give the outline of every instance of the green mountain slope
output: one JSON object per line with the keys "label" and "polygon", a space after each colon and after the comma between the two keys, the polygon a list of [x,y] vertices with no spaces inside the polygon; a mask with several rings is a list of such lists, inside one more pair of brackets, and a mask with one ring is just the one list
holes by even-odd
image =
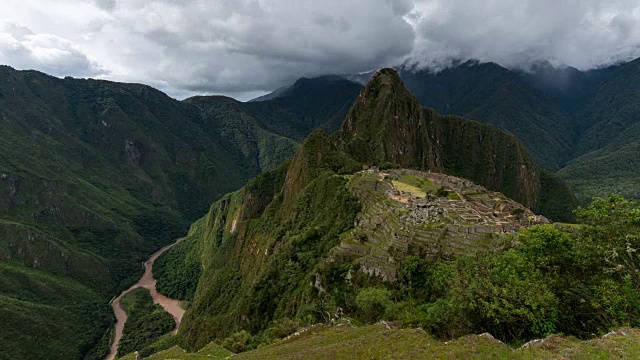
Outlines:
{"label": "green mountain slope", "polygon": [[439,72],[403,70],[400,74],[408,89],[413,92],[424,106],[431,107],[444,114],[452,114],[479,120],[494,125],[515,135],[522,142],[539,164],[551,170],[558,170],[569,159],[575,136],[572,124],[572,119],[553,98],[530,86],[516,73],[493,63],[481,63],[471,61]]}
{"label": "green mountain slope", "polygon": [[[292,138],[298,141],[302,140],[313,130],[319,128],[332,132],[339,128],[347,112],[361,88],[361,85],[338,76],[323,76],[315,78],[301,78],[291,86],[274,94],[274,98],[268,101],[252,101],[243,104],[244,109],[255,118],[261,126],[274,133]],[[292,118],[298,121],[292,122]]]}
{"label": "green mountain slope", "polygon": [[[212,205],[209,213],[193,225],[186,240],[160,258],[157,267],[160,290],[183,296],[191,302],[179,331],[182,344],[192,350],[242,329],[258,333],[273,327],[276,320],[294,318],[310,322],[325,320],[338,306],[353,312],[355,293],[345,287],[345,275],[360,288],[395,278],[393,269],[410,255],[431,252],[451,254],[454,248],[463,253],[500,246],[500,233],[529,223],[533,216],[526,207],[466,180],[434,173],[438,171],[468,174],[471,179],[491,189],[508,191],[530,206],[539,206],[545,192],[538,168],[514,137],[490,126],[459,118],[443,117],[422,108],[407,90],[393,70],[384,69],[360,92],[340,131],[330,135],[319,129],[308,137],[290,162],[249,182],[243,189],[227,195]],[[415,195],[439,205],[431,228],[423,229],[411,224],[412,213],[401,198],[412,198],[408,189],[417,189]],[[375,170],[359,172],[363,166],[406,167],[435,172],[389,170],[390,179]],[[570,203],[572,197],[559,182],[556,192]],[[417,210],[416,216],[428,216]]]}
{"label": "green mountain slope", "polygon": [[587,97],[584,107],[577,114],[588,127],[582,136],[576,148],[576,155],[581,155],[591,151],[597,150],[613,144],[622,144],[637,139],[638,133],[638,121],[640,117],[640,105],[637,99],[640,94],[640,90],[634,85],[640,78],[640,59],[611,68],[589,73],[592,77],[597,77],[598,81],[594,87],[593,92]]}
{"label": "green mountain slope", "polygon": [[[45,271],[32,269],[13,263],[0,262],[0,319],[3,324],[3,329],[0,333],[3,345],[0,349],[0,359],[79,359],[92,352],[96,344],[103,336],[106,329],[111,323],[111,314],[102,291],[92,286],[108,283],[99,271],[107,271],[104,265],[95,269],[87,268],[87,272],[92,271],[96,284],[86,285],[76,280],[63,276],[50,274]],[[66,252],[65,256],[74,255]],[[87,267],[94,266],[88,262]]]}
{"label": "green mountain slope", "polygon": [[[0,261],[13,269],[7,273],[0,303],[5,324],[20,324],[26,329],[19,338],[9,326],[0,330],[3,346],[1,358],[46,358],[40,355],[49,352],[48,359],[96,358],[107,349],[109,340],[108,328],[112,320],[108,300],[131,283],[141,274],[140,262],[158,248],[183,234],[187,224],[204,214],[212,202],[229,192],[237,189],[256,174],[276,167],[293,154],[298,145],[295,140],[270,131],[240,103],[224,97],[203,97],[177,101],[148,86],[69,78],[59,79],[34,71],[16,71],[8,67],[0,66],[0,167]],[[279,121],[295,128],[302,120],[289,104],[278,104],[283,114]],[[63,307],[48,298],[48,282],[55,282],[70,305]],[[332,103],[329,90],[320,107],[328,114],[340,111],[339,99]],[[27,344],[35,343],[48,326],[52,329],[38,353]],[[23,278],[30,279],[34,292],[21,291],[18,285]],[[68,309],[83,309],[70,317]],[[314,104],[314,98],[306,98],[307,103]]]}
{"label": "green mountain slope", "polygon": [[582,197],[603,196],[615,192],[634,199],[640,198],[640,185],[637,181],[639,174],[640,119],[640,91],[636,85],[640,78],[640,59],[606,70],[606,76],[596,72],[592,75],[600,78],[592,95],[587,98],[585,105],[577,114],[588,127],[577,144],[573,160],[558,173],[574,187],[580,190]]}
{"label": "green mountain slope", "polygon": [[635,85],[640,75],[640,59],[630,62],[585,72],[569,67],[558,67],[545,62],[535,64],[525,71],[506,69],[496,64],[471,61],[437,72],[418,71],[409,67],[401,69],[401,77],[423,105],[435,108],[438,112],[464,116],[497,126],[515,135],[542,166],[555,172],[568,182],[582,202],[589,202],[593,196],[607,197],[612,193],[619,193],[631,198],[637,198],[640,189],[636,180],[638,176],[636,149],[640,136],[638,90]]}
{"label": "green mountain slope", "polygon": [[[294,150],[298,145],[297,141],[264,129],[254,117],[248,114],[245,108],[246,104],[227,97],[210,96],[188,98],[184,102],[199,108],[203,121],[202,126],[213,137],[221,137],[240,149],[244,162],[249,162],[249,167],[244,170],[253,173],[274,168],[292,156]],[[288,114],[282,120],[291,123],[297,123],[297,117]]]}
{"label": "green mountain slope", "polygon": [[640,140],[620,144],[613,144],[601,149],[590,152],[573,160],[558,173],[572,188],[579,190],[580,200],[587,201],[595,197],[601,197],[615,193],[620,194],[630,199],[640,199],[640,185],[638,181],[638,169],[640,165]]}

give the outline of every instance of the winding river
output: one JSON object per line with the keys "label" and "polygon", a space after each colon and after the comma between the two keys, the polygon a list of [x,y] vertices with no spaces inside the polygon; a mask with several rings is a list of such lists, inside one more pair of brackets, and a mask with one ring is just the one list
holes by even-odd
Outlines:
{"label": "winding river", "polygon": [[109,354],[104,360],[112,360],[116,357],[118,345],[119,345],[127,318],[127,313],[120,307],[120,301],[123,296],[134,289],[141,287],[149,290],[154,302],[161,305],[167,312],[173,316],[176,323],[176,327],[173,333],[177,333],[181,320],[185,312],[180,306],[180,301],[172,299],[160,294],[156,290],[156,281],[153,277],[152,268],[155,261],[159,256],[169,249],[183,240],[185,238],[180,238],[175,242],[162,248],[151,256],[144,264],[145,268],[145,272],[138,282],[123,292],[112,301],[112,307],[116,317],[115,334],[114,340],[111,346]]}

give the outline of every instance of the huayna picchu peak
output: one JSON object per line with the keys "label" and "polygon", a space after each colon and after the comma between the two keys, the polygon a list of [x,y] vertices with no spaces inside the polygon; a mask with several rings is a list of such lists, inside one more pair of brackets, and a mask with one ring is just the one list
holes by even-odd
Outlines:
{"label": "huayna picchu peak", "polygon": [[[566,219],[574,203],[570,192],[558,178],[538,167],[522,145],[514,136],[489,125],[454,116],[443,116],[430,109],[423,108],[417,100],[404,86],[398,74],[392,69],[383,69],[376,74],[360,93],[342,125],[341,134],[347,152],[355,159],[363,163],[380,166],[384,164],[399,167],[441,172],[470,179],[492,190],[499,191],[529,207]],[[563,216],[546,203],[547,192],[558,186],[566,196],[562,201],[568,205]],[[541,181],[542,177],[549,180]]]}

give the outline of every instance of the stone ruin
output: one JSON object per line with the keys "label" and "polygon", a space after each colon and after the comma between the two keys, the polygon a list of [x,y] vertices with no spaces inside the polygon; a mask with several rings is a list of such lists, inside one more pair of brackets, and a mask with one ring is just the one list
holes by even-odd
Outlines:
{"label": "stone ruin", "polygon": [[[375,169],[368,168],[355,175],[353,181],[360,179],[366,186],[357,187],[356,194],[363,202],[363,209],[356,219],[354,230],[344,237],[340,245],[332,250],[332,256],[349,258],[360,265],[360,271],[380,278],[384,281],[395,282],[397,265],[405,257],[412,254],[424,257],[433,256],[451,258],[459,254],[478,251],[490,251],[502,245],[505,234],[527,226],[549,222],[543,217],[535,214],[520,204],[499,193],[490,191],[468,180],[442,174],[409,170],[388,170],[383,173]],[[402,181],[404,175],[430,180],[417,192],[405,192],[395,187],[392,181]],[[457,194],[456,198],[448,196],[439,197],[434,189],[441,187]]]}

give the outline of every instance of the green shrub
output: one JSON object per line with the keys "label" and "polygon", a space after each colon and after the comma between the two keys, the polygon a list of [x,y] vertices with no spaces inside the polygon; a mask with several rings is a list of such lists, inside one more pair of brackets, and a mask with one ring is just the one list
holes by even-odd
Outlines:
{"label": "green shrub", "polygon": [[405,260],[399,270],[399,277],[401,285],[401,291],[407,298],[422,301],[427,301],[431,294],[431,284],[429,283],[431,274],[433,269],[433,264],[416,256],[408,256]]}
{"label": "green shrub", "polygon": [[266,329],[264,334],[266,338],[274,340],[283,338],[290,335],[294,333],[298,330],[299,326],[298,322],[292,320],[288,318],[273,321],[271,325]]}
{"label": "green shrub", "polygon": [[223,340],[222,345],[224,348],[234,353],[239,353],[248,350],[248,345],[251,340],[251,336],[248,332],[243,330],[239,332],[234,333],[228,337]]}
{"label": "green shrub", "polygon": [[385,288],[379,287],[370,287],[361,290],[356,297],[355,301],[359,312],[365,321],[372,322],[380,320],[384,315],[388,307],[390,307],[392,303],[391,298],[391,292]]}

